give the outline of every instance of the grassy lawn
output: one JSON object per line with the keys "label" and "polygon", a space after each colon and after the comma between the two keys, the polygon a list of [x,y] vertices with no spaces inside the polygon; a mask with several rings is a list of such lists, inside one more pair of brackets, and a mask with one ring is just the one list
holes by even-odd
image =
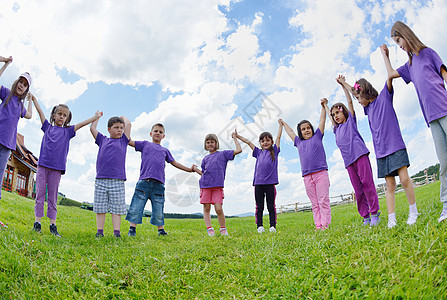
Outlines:
{"label": "grassy lawn", "polygon": [[[33,201],[5,192],[0,201],[0,220],[8,224],[10,228],[0,230],[0,299],[44,299],[49,298],[108,299],[192,299],[233,298],[240,299],[305,298],[312,299],[343,298],[402,299],[413,298],[442,299],[447,297],[447,222],[437,224],[442,205],[439,200],[439,182],[416,189],[418,209],[421,214],[415,226],[405,225],[409,205],[403,193],[397,195],[396,212],[398,225],[391,230],[386,227],[387,217],[385,200],[381,199],[382,220],[377,228],[361,227],[362,221],[354,204],[333,207],[330,230],[315,232],[311,212],[278,215],[278,233],[257,234],[253,217],[227,219],[227,226],[230,236],[207,237],[203,220],[166,220],[166,226],[169,236],[157,237],[156,228],[144,220],[144,224],[138,227],[136,239],[127,237],[128,221],[122,221],[123,239],[113,238],[110,217],[106,221],[105,238],[95,239],[95,213],[74,207],[58,206],[58,229],[63,237],[59,239],[49,235],[49,220],[44,218],[40,235],[31,231],[33,220]],[[217,228],[217,220],[213,219],[213,225]]]}

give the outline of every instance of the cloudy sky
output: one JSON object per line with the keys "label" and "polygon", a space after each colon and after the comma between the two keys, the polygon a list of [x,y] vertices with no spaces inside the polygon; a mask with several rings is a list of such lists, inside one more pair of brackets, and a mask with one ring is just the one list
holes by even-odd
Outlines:
{"label": "cloudy sky", "polygon": [[[161,144],[171,150],[176,160],[186,165],[199,164],[204,155],[203,140],[207,133],[217,133],[223,149],[234,149],[229,133],[234,128],[257,144],[257,136],[264,131],[270,131],[275,137],[278,127],[277,119],[282,118],[294,128],[301,119],[308,119],[317,127],[320,113],[320,98],[327,97],[330,103],[347,100],[335,80],[338,74],[345,75],[349,83],[364,76],[380,91],[383,87],[387,74],[378,47],[385,42],[388,46],[393,67],[406,63],[407,55],[390,39],[390,28],[397,19],[406,22],[425,44],[435,49],[443,59],[447,59],[447,39],[443,38],[447,24],[447,2],[443,0],[423,1],[402,0],[384,1],[320,0],[265,0],[89,1],[85,0],[71,1],[17,1],[3,0],[0,21],[2,44],[0,56],[13,56],[14,60],[0,79],[0,84],[9,87],[21,72],[28,71],[34,76],[31,90],[37,97],[48,117],[52,107],[59,103],[67,103],[73,114],[73,124],[90,117],[98,110],[105,112],[97,129],[107,134],[107,118],[124,115],[131,119],[133,140],[150,140],[149,132],[152,124],[162,122],[166,128],[166,137]],[[410,175],[437,162],[431,134],[424,122],[413,86],[400,79],[394,81],[395,106],[410,158]],[[80,130],[71,142],[66,175],[62,177],[60,191],[69,197],[81,201],[93,202],[93,196],[97,148],[87,126]],[[245,146],[244,151],[228,164],[225,186],[224,212],[229,215],[255,211],[252,182],[255,160]],[[277,187],[277,206],[297,202],[307,202],[297,151],[289,137],[284,133],[282,137],[279,170],[280,183]],[[166,169],[167,186],[165,211],[191,213],[202,211],[198,196],[198,175],[189,175],[167,164]],[[324,140],[331,183],[330,196],[351,192],[352,188],[328,120]],[[25,145],[38,157],[42,135],[38,115],[34,109],[33,119],[19,121],[19,132],[25,135]],[[127,160],[126,204],[130,202],[139,173],[140,155],[129,146]],[[370,131],[361,106],[355,103],[359,129],[369,149],[374,175],[377,169]]]}

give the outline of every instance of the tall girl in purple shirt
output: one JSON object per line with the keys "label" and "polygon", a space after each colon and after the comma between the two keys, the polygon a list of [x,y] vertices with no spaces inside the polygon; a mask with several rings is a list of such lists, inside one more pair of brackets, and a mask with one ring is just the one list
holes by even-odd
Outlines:
{"label": "tall girl in purple shirt", "polygon": [[[369,124],[372,134],[373,141],[377,162],[379,178],[385,178],[386,184],[386,198],[388,214],[388,227],[391,228],[395,227],[397,223],[395,213],[395,193],[396,185],[395,176],[399,176],[400,182],[406,194],[409,205],[409,215],[406,223],[410,225],[415,224],[419,214],[416,205],[414,187],[408,172],[409,160],[405,144],[403,140],[398,121],[393,105],[393,95],[392,79],[390,76],[387,80],[383,89],[379,94],[369,82],[363,78],[358,80],[352,88],[345,80],[341,81],[344,87],[352,93],[364,108],[364,112],[368,117]],[[382,56],[386,57],[386,47],[381,47]]]}
{"label": "tall girl in purple shirt", "polygon": [[388,52],[386,50],[385,63],[389,78],[394,78],[401,77],[407,84],[412,82],[416,90],[425,121],[431,130],[440,166],[440,199],[443,204],[443,209],[437,222],[441,222],[447,218],[447,93],[444,82],[447,82],[447,71],[446,66],[436,52],[432,49],[424,45],[407,25],[397,20],[391,30],[391,36],[401,49],[407,53],[409,59],[407,63],[396,70],[392,68],[389,58]]}
{"label": "tall girl in purple shirt", "polygon": [[331,212],[329,194],[329,189],[330,185],[326,157],[322,141],[325,126],[326,114],[323,102],[328,100],[324,98],[320,100],[322,108],[321,110],[319,126],[315,132],[312,125],[308,120],[302,120],[297,126],[298,137],[294,132],[292,128],[284,121],[280,119],[287,133],[294,143],[298,150],[305,188],[312,205],[312,209],[316,230],[327,229],[331,221]]}
{"label": "tall girl in purple shirt", "polygon": [[326,102],[324,103],[326,111],[332,123],[335,136],[336,143],[339,148],[355,192],[357,203],[358,212],[364,218],[363,225],[375,226],[380,222],[379,213],[379,202],[373,178],[372,170],[369,158],[369,151],[364,142],[357,128],[357,121],[352,99],[348,91],[343,84],[345,77],[340,75],[336,80],[342,87],[348,103],[348,108],[342,103],[333,104],[330,110]]}
{"label": "tall girl in purple shirt", "polygon": [[[6,165],[11,152],[16,149],[17,124],[20,118],[30,119],[32,116],[32,107],[30,99],[32,95],[29,92],[29,88],[31,84],[31,77],[29,73],[23,73],[12,85],[11,90],[3,86],[0,87],[0,98],[2,102],[0,105],[0,174],[1,182],[3,182],[3,176]],[[7,58],[0,56],[0,62],[5,63],[0,69],[0,77],[5,70],[13,60],[11,56]],[[25,109],[24,104],[24,99],[28,94],[28,109]],[[7,227],[7,226],[0,221],[0,227]],[[1,198],[1,185],[0,187],[0,200]]]}
{"label": "tall girl in purple shirt", "polygon": [[225,223],[225,217],[222,206],[223,204],[224,192],[223,190],[226,170],[227,162],[234,159],[234,156],[242,152],[239,142],[236,137],[236,132],[233,132],[232,135],[236,148],[235,150],[228,150],[218,151],[219,147],[219,142],[217,136],[214,134],[209,134],[205,137],[204,148],[211,153],[203,158],[201,166],[201,171],[197,166],[193,165],[193,170],[201,176],[199,181],[200,187],[200,203],[203,204],[203,214],[208,236],[214,236],[215,232],[212,226],[210,213],[211,209],[211,205],[213,205],[219,222],[221,235],[228,235]]}
{"label": "tall girl in purple shirt", "polygon": [[282,134],[283,124],[278,120],[279,128],[275,142],[273,145],[273,136],[268,132],[263,132],[259,137],[259,141],[261,149],[257,147],[247,139],[237,134],[237,138],[248,145],[253,151],[253,155],[256,159],[253,184],[255,188],[255,194],[256,210],[255,214],[258,233],[262,233],[265,231],[263,224],[264,198],[266,199],[267,207],[269,214],[270,232],[276,232],[276,226],[277,220],[275,200],[276,196],[276,190],[275,185],[279,184],[278,177],[278,155],[280,151],[280,139]]}
{"label": "tall girl in purple shirt", "polygon": [[51,220],[50,233],[57,237],[61,237],[57,230],[56,222],[57,210],[57,200],[58,188],[61,177],[65,171],[70,139],[74,137],[77,130],[101,117],[103,113],[98,111],[94,116],[73,126],[69,126],[72,116],[68,106],[61,104],[54,107],[51,112],[50,122],[46,119],[43,111],[35,97],[31,97],[39,115],[42,125],[41,129],[44,133],[42,140],[41,145],[36,176],[36,189],[35,218],[35,222],[33,226],[33,230],[39,233],[41,232],[41,220],[44,215],[44,208],[46,189],[48,189],[47,210],[47,217]]}

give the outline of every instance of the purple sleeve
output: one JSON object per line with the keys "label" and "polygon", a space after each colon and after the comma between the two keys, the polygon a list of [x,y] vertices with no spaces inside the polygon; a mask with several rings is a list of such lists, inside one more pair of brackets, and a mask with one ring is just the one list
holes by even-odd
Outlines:
{"label": "purple sleeve", "polygon": [[99,131],[95,140],[95,143],[99,146],[101,145],[104,139],[104,137]]}
{"label": "purple sleeve", "polygon": [[44,132],[46,132],[51,126],[47,119],[45,119],[44,123],[42,125],[41,130]]}
{"label": "purple sleeve", "polygon": [[122,138],[126,144],[128,144],[130,140],[124,133],[122,137]]}
{"label": "purple sleeve", "polygon": [[317,130],[316,130],[314,135],[320,138],[321,140],[323,136],[323,134],[318,127]]}
{"label": "purple sleeve", "polygon": [[144,141],[135,141],[135,151],[141,152],[143,150],[144,146]]}
{"label": "purple sleeve", "polygon": [[170,163],[174,161],[175,161],[175,160],[172,155],[168,149],[166,149],[166,159],[165,157],[166,162]]}
{"label": "purple sleeve", "polygon": [[440,76],[441,74],[441,70],[442,66],[446,67],[445,66],[442,60],[439,56],[433,49],[429,48],[427,48],[431,51],[429,51],[431,60],[437,71]]}
{"label": "purple sleeve", "polygon": [[201,170],[203,174],[205,170],[205,159],[202,159],[201,166]]}
{"label": "purple sleeve", "polygon": [[224,156],[227,161],[229,160],[233,160],[234,158],[234,150],[225,150],[224,152]]}
{"label": "purple sleeve", "polygon": [[257,158],[259,154],[261,151],[258,147],[255,146],[255,147],[252,154],[253,157]]}
{"label": "purple sleeve", "polygon": [[402,66],[400,67],[396,70],[404,81],[406,82],[406,84],[410,83],[412,81],[411,76],[409,70],[409,63],[407,62]]}
{"label": "purple sleeve", "polygon": [[70,139],[74,137],[76,135],[75,126],[73,125],[74,126],[70,126],[68,129],[70,133]]}
{"label": "purple sleeve", "polygon": [[7,87],[1,86],[0,89],[0,99],[5,100],[7,96],[9,93],[9,89],[5,88]]}
{"label": "purple sleeve", "polygon": [[294,142],[294,146],[297,147],[298,147],[299,144],[301,140],[300,140],[299,136],[296,136]]}
{"label": "purple sleeve", "polygon": [[278,153],[279,155],[280,149],[276,144],[272,147],[274,148],[274,152],[277,157]]}
{"label": "purple sleeve", "polygon": [[22,102],[22,109],[23,107],[22,111],[21,118],[24,118],[26,114],[27,111]]}
{"label": "purple sleeve", "polygon": [[383,90],[387,97],[390,101],[392,104],[393,102],[393,98],[394,91],[393,87],[391,92],[389,92],[387,84],[387,82],[385,82],[385,86],[384,86]]}

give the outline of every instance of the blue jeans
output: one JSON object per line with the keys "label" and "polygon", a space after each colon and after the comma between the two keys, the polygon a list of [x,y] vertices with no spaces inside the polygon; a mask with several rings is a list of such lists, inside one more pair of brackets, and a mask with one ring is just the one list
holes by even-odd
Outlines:
{"label": "blue jeans", "polygon": [[146,204],[148,199],[151,199],[152,210],[150,222],[152,225],[159,226],[164,226],[164,214],[163,212],[165,199],[164,198],[164,193],[165,189],[164,184],[156,180],[152,179],[147,179],[145,180],[139,180],[136,185],[135,191],[126,217],[126,220],[132,223],[141,224],[144,210]]}

